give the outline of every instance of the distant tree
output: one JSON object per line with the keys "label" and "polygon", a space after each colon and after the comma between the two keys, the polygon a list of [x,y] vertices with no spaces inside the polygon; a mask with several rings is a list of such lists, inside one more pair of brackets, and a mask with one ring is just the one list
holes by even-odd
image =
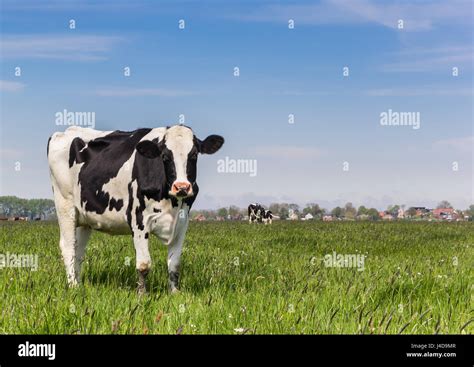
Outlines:
{"label": "distant tree", "polygon": [[233,205],[231,205],[228,210],[228,214],[232,217],[233,217],[237,216],[240,212],[239,208],[237,206]]}
{"label": "distant tree", "polygon": [[453,208],[451,204],[448,201],[444,200],[440,202],[437,206],[438,209],[449,208]]}
{"label": "distant tree", "polygon": [[357,215],[367,215],[367,213],[368,209],[364,206],[363,205],[359,207],[357,211]]}
{"label": "distant tree", "polygon": [[332,208],[331,215],[337,218],[341,218],[343,215],[343,209],[340,207],[338,206],[333,209]]}
{"label": "distant tree", "polygon": [[416,209],[414,207],[410,207],[407,211],[408,212],[406,212],[409,217],[415,217],[417,213]]}
{"label": "distant tree", "polygon": [[357,211],[351,202],[347,202],[344,208],[344,217],[348,219],[354,219],[357,213]]}
{"label": "distant tree", "polygon": [[0,196],[0,215],[9,216],[23,216],[31,218],[53,219],[55,216],[55,208],[54,201],[50,199],[24,199],[13,196]]}
{"label": "distant tree", "polygon": [[464,215],[470,216],[469,217],[469,221],[474,221],[474,204],[469,206],[469,209],[467,209],[464,211]]}
{"label": "distant tree", "polygon": [[278,203],[272,203],[271,205],[270,203],[269,210],[273,213],[279,213],[280,209],[280,204]]}
{"label": "distant tree", "polygon": [[366,214],[367,214],[370,220],[379,220],[380,218],[378,210],[374,208],[369,208],[371,209],[368,209]]}
{"label": "distant tree", "polygon": [[308,203],[304,209],[303,208],[303,213],[304,215],[309,214],[313,215],[314,219],[321,219],[324,214],[325,210],[321,208],[320,207],[318,204],[314,203]]}
{"label": "distant tree", "polygon": [[223,207],[224,208],[221,208],[217,210],[217,214],[218,216],[226,218],[228,214],[228,212],[227,208]]}
{"label": "distant tree", "polygon": [[392,215],[393,216],[397,216],[399,211],[400,207],[399,205],[391,205],[387,208],[386,212]]}
{"label": "distant tree", "polygon": [[278,211],[276,212],[281,219],[287,219],[289,215],[289,204],[285,203],[280,203],[279,206]]}

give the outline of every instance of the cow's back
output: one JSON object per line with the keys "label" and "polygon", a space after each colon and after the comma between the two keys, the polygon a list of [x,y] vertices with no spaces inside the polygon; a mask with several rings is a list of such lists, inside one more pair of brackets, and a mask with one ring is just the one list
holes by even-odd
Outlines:
{"label": "cow's back", "polygon": [[55,132],[51,137],[48,143],[48,160],[53,187],[56,196],[57,191],[65,198],[72,197],[75,182],[74,179],[77,174],[76,170],[71,170],[69,166],[71,146],[75,138],[80,138],[86,143],[92,140],[106,135],[112,133],[109,131],[100,131],[89,128],[84,128],[76,126],[72,126],[65,130],[65,132]]}

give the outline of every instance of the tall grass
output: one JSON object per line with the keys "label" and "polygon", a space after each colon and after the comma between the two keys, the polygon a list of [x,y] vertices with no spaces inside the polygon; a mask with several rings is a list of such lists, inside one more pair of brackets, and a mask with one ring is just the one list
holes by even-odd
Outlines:
{"label": "tall grass", "polygon": [[[27,268],[0,268],[0,333],[56,334],[121,333],[149,334],[156,333],[240,333],[395,334],[472,333],[474,326],[473,287],[474,223],[454,223],[286,222],[280,221],[268,226],[229,222],[191,223],[182,260],[181,294],[171,295],[167,292],[166,248],[153,238],[150,245],[154,265],[148,279],[149,293],[143,297],[137,297],[133,246],[130,236],[110,236],[95,232],[89,243],[82,274],[83,285],[75,289],[68,289],[58,243],[59,230],[55,223],[9,223],[0,226],[0,254],[38,254],[39,266],[37,272]],[[353,267],[326,267],[323,257],[333,253],[366,255],[363,272]]]}

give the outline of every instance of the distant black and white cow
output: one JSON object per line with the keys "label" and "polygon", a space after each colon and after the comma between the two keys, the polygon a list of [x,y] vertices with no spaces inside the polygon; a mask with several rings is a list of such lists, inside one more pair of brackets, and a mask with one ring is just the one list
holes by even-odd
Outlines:
{"label": "distant black and white cow", "polygon": [[269,210],[264,210],[263,217],[262,216],[262,221],[266,224],[272,224],[273,216],[272,212]]}
{"label": "distant black and white cow", "polygon": [[249,223],[260,222],[262,222],[263,216],[265,212],[265,210],[260,204],[256,203],[254,204],[250,204],[248,207],[248,211]]}
{"label": "distant black and white cow", "polygon": [[272,224],[273,216],[272,212],[269,210],[265,210],[265,208],[261,205],[257,203],[253,204],[249,204],[248,211],[249,223],[255,223],[253,222],[268,224]]}
{"label": "distant black and white cow", "polygon": [[73,286],[79,283],[81,266],[84,256],[86,245],[92,229],[112,234],[132,234],[136,255],[136,266],[138,273],[138,292],[146,293],[146,276],[152,264],[148,246],[149,234],[154,234],[168,246],[168,266],[170,291],[175,292],[178,288],[180,258],[184,239],[188,224],[188,213],[198,193],[196,178],[198,153],[212,154],[219,150],[225,141],[221,136],[211,135],[201,142],[189,127],[180,125],[167,128],[139,129],[131,132],[115,131],[99,131],[88,128],[70,127],[63,133],[58,132],[52,135],[48,143],[48,158],[60,231],[60,246],[66,270],[69,285]]}

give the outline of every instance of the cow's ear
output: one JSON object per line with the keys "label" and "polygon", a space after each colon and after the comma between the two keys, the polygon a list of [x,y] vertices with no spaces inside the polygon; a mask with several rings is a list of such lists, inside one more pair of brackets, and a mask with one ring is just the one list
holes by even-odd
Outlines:
{"label": "cow's ear", "polygon": [[142,155],[147,158],[157,158],[160,154],[161,153],[159,148],[157,144],[149,140],[146,140],[139,142],[136,147],[137,151]]}
{"label": "cow's ear", "polygon": [[219,150],[224,143],[224,139],[222,136],[216,135],[210,135],[203,141],[198,140],[199,144],[198,143],[199,152],[203,154],[213,154]]}

